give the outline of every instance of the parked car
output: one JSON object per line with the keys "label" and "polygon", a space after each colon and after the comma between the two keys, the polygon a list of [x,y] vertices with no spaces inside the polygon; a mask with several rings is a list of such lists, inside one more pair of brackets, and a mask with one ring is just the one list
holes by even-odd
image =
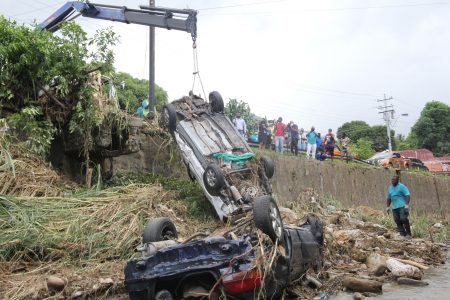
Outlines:
{"label": "parked car", "polygon": [[257,159],[242,135],[238,132],[224,112],[224,105],[221,95],[216,91],[209,93],[209,102],[204,101],[201,97],[193,95],[172,102],[164,106],[160,119],[161,126],[170,132],[174,137],[191,179],[198,181],[206,197],[214,207],[217,214],[221,220],[232,218],[251,210],[253,202],[258,199],[272,194],[272,188],[269,179],[274,175],[274,164],[270,157],[262,156]]}
{"label": "parked car", "polygon": [[418,171],[420,170],[424,171],[428,171],[428,168],[420,159],[412,157],[407,157],[411,162],[410,168],[414,169]]}
{"label": "parked car", "polygon": [[[323,244],[323,227],[319,220],[314,217],[308,217],[307,222],[299,226],[289,225],[282,226],[283,234],[282,245],[285,251],[276,258],[268,271],[257,262],[260,247],[256,247],[259,241],[255,232],[246,234],[237,239],[233,239],[228,236],[209,237],[204,239],[190,241],[182,243],[170,239],[176,238],[176,227],[168,218],[160,218],[150,221],[146,226],[143,239],[144,245],[139,249],[142,253],[142,257],[129,260],[124,268],[125,278],[125,288],[132,300],[213,299],[256,299],[260,294],[265,299],[278,299],[287,285],[291,282],[300,278],[311,267],[320,267],[321,261],[321,248]],[[266,251],[273,249],[274,245],[264,245]]]}
{"label": "parked car", "polygon": [[396,152],[389,151],[385,151],[376,154],[367,160],[365,160],[369,163],[387,168],[405,169],[409,169],[410,166],[411,168],[411,160],[400,155],[400,153]]}

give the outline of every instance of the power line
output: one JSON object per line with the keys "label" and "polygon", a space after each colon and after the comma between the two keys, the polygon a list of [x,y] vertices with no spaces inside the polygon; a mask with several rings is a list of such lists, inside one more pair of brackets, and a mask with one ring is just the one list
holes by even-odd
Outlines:
{"label": "power line", "polygon": [[248,6],[263,5],[277,3],[288,1],[290,0],[280,0],[272,1],[274,0],[271,1],[266,1],[241,4],[233,4],[229,5],[212,7],[204,8],[199,8],[197,9],[198,11],[213,10],[231,8]]}
{"label": "power line", "polygon": [[[446,1],[442,2],[419,3],[413,4],[403,4],[383,5],[377,6],[355,7],[329,8],[306,9],[285,11],[277,11],[255,12],[248,12],[226,13],[209,13],[201,14],[200,16],[225,15],[248,15],[285,13],[290,14],[300,13],[317,12],[328,12],[347,11],[358,10],[381,9],[387,9],[409,7],[417,7],[432,6],[436,6],[441,5],[441,6],[450,4],[450,1]],[[218,10],[220,7],[217,7]]]}

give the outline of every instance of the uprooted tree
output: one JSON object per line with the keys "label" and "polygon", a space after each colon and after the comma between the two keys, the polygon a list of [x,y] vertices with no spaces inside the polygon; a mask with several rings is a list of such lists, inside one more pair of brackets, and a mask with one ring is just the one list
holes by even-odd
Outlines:
{"label": "uprooted tree", "polygon": [[59,34],[54,35],[44,30],[36,30],[30,26],[16,24],[0,16],[0,117],[5,119],[15,136],[25,143],[28,148],[43,156],[48,154],[52,140],[56,134],[64,131],[81,136],[82,144],[81,151],[87,166],[89,166],[89,152],[93,144],[93,133],[102,123],[119,121],[120,116],[117,105],[110,105],[109,109],[101,109],[97,104],[96,94],[101,90],[100,84],[92,84],[100,80],[97,72],[112,72],[114,57],[111,47],[119,41],[117,35],[109,29],[98,30],[92,39],[76,24],[72,22],[64,23]]}

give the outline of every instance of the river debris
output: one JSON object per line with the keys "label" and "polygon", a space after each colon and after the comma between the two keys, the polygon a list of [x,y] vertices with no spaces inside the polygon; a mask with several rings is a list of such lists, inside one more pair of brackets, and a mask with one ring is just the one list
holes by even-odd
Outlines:
{"label": "river debris", "polygon": [[[224,224],[212,219],[201,219],[190,215],[187,202],[179,193],[166,190],[158,184],[132,184],[103,190],[92,190],[81,193],[64,193],[60,196],[22,197],[4,196],[0,197],[0,295],[3,299],[42,299],[50,297],[80,299],[103,297],[114,294],[117,299],[127,299],[123,283],[123,267],[128,259],[135,255],[134,250],[140,243],[145,220],[155,217],[170,217],[179,228],[180,240],[186,240],[201,233],[201,236],[231,234],[238,236],[249,229],[251,219],[242,219],[238,225]],[[440,244],[434,243],[427,239],[414,238],[410,240],[402,239],[380,216],[380,212],[372,212],[366,208],[339,209],[334,205],[325,205],[315,190],[307,190],[298,197],[300,201],[288,204],[280,210],[285,223],[301,224],[311,212],[323,222],[325,231],[322,268],[309,270],[301,280],[291,283],[285,293],[286,298],[309,299],[316,297],[326,297],[343,289],[346,278],[375,281],[381,284],[391,281],[406,282],[403,274],[397,279],[389,269],[376,266],[386,264],[390,260],[408,266],[414,265],[422,273],[427,267],[439,265],[445,261],[445,252]],[[360,221],[362,212],[373,215],[369,221]],[[268,252],[266,262],[272,261]],[[360,292],[367,297],[367,292]]]}

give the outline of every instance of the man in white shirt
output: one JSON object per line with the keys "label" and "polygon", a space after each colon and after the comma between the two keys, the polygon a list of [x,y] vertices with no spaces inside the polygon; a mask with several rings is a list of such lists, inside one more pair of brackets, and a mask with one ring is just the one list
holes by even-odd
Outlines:
{"label": "man in white shirt", "polygon": [[246,126],[245,120],[241,118],[241,114],[239,112],[235,114],[237,115],[233,121],[233,123],[235,127],[242,136],[243,136],[247,133]]}

